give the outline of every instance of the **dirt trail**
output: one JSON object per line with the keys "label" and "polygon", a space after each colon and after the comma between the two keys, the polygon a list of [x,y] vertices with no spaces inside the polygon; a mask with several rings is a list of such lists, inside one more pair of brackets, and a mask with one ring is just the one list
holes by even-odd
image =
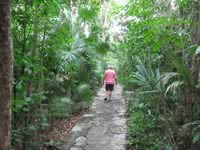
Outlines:
{"label": "dirt trail", "polygon": [[122,86],[118,85],[113,92],[112,101],[106,102],[104,102],[105,91],[102,87],[98,93],[94,100],[90,113],[84,115],[81,120],[72,130],[69,137],[67,137],[66,142],[62,149],[65,150],[125,150],[126,142],[126,135],[127,131],[125,114],[126,110],[125,105],[125,101],[121,95],[122,91]]}

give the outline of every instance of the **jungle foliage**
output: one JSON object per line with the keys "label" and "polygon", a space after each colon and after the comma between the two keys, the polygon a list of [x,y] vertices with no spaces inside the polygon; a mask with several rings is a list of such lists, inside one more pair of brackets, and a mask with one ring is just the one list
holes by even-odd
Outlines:
{"label": "jungle foliage", "polygon": [[14,82],[13,91],[12,110],[13,114],[12,121],[12,148],[18,150],[39,149],[41,144],[54,143],[58,141],[51,141],[41,133],[45,130],[51,129],[51,122],[57,118],[67,118],[72,114],[87,109],[99,84],[101,76],[96,68],[99,58],[109,50],[109,45],[103,40],[101,35],[103,30],[100,23],[97,18],[101,7],[101,1],[88,1],[36,0],[32,1],[28,0],[14,0],[12,3],[12,24],[14,55]]}
{"label": "jungle foliage", "polygon": [[[13,0],[11,9],[14,59],[14,74],[12,104],[12,150],[37,150],[43,144],[54,144],[59,141],[51,141],[43,132],[52,128],[52,122],[59,118],[67,118],[72,114],[87,109],[100,83],[102,71],[109,61],[118,69],[118,75],[122,82],[125,91],[134,91],[134,95],[128,98],[128,148],[136,150],[152,150],[156,149],[179,150],[195,150],[200,149],[200,93],[200,84],[199,80],[200,66],[200,3],[196,0],[131,0],[123,7],[108,0],[27,0]],[[117,25],[119,32],[113,31]]]}
{"label": "jungle foliage", "polygon": [[173,1],[169,0],[147,0],[143,1],[139,0],[130,0],[128,4],[122,9],[126,16],[130,18],[126,23],[128,30],[122,43],[120,44],[118,57],[120,58],[120,71],[125,86],[125,90],[134,91],[135,95],[129,98],[128,118],[128,137],[129,149],[147,149],[151,150],[156,149],[174,149],[181,150],[186,149],[196,150],[200,148],[199,116],[199,91],[199,46],[200,42],[199,21],[199,12],[200,2],[192,0],[177,0]]}

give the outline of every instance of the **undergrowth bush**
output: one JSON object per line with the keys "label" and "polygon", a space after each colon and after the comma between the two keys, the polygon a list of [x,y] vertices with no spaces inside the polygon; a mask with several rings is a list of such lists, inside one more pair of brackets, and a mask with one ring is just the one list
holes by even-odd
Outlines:
{"label": "undergrowth bush", "polygon": [[[147,104],[141,103],[138,104],[134,106],[133,104],[129,105],[130,107],[129,108],[128,131],[128,140],[129,150],[137,149],[138,150],[151,150],[158,149],[158,147],[161,147],[161,141],[163,141],[162,137],[159,134],[162,132],[158,125],[159,121],[158,117],[159,117],[156,113],[149,109]],[[134,103],[131,101],[135,101],[137,100],[133,99],[129,101],[132,103]]]}
{"label": "undergrowth bush", "polygon": [[69,116],[74,110],[74,103],[70,98],[66,97],[64,97],[58,98],[60,97],[56,98],[51,102],[50,106],[49,115],[50,113],[51,117],[56,118],[65,117],[69,117]]}
{"label": "undergrowth bush", "polygon": [[86,102],[90,102],[92,100],[92,96],[93,94],[91,89],[89,85],[87,84],[81,84],[78,88],[78,94],[80,98],[80,100]]}

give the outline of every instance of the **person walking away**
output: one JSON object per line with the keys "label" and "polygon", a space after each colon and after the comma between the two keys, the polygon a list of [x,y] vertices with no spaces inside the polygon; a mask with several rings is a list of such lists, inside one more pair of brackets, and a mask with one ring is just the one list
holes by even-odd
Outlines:
{"label": "person walking away", "polygon": [[112,94],[113,89],[114,91],[114,84],[118,85],[117,84],[117,77],[115,72],[112,68],[110,65],[106,71],[105,71],[103,79],[103,86],[105,82],[106,96],[104,99],[105,101],[107,100],[111,100]]}

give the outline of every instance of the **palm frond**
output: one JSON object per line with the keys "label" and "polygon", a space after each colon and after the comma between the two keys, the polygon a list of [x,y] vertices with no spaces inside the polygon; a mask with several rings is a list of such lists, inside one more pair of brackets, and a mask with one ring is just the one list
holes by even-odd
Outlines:
{"label": "palm frond", "polygon": [[62,14],[64,15],[68,22],[71,22],[72,21],[72,17],[70,11],[68,9],[64,8],[62,10]]}
{"label": "palm frond", "polygon": [[181,62],[177,59],[173,61],[175,66],[176,66],[177,69],[179,73],[180,73],[183,78],[185,83],[189,86],[193,85],[192,84],[192,78],[188,68]]}
{"label": "palm frond", "polygon": [[142,75],[137,72],[132,75],[133,79],[134,80],[132,81],[137,80],[141,82],[147,82],[147,79]]}
{"label": "palm frond", "polygon": [[168,53],[167,55],[172,62],[172,63],[177,70],[177,71],[183,79],[185,83],[188,87],[192,87],[192,79],[190,71],[182,61],[178,58],[177,58],[173,52],[168,52]]}
{"label": "palm frond", "polygon": [[79,53],[85,51],[86,49],[85,43],[84,43],[83,39],[82,39],[77,35],[79,37],[75,37],[71,46],[72,51],[75,51]]}
{"label": "palm frond", "polygon": [[75,64],[79,64],[80,63],[80,59],[77,53],[73,51],[64,51],[66,52],[62,52],[62,60],[63,64],[73,64],[71,63]]}
{"label": "palm frond", "polygon": [[156,80],[155,85],[156,83],[156,88],[162,90],[162,88],[161,85],[162,87],[160,80],[161,80],[161,76],[160,71],[159,69],[156,69]]}
{"label": "palm frond", "polygon": [[171,91],[173,92],[174,95],[177,91],[177,89],[181,87],[182,84],[183,86],[184,82],[180,81],[176,81],[172,83],[167,87],[165,94],[166,96],[168,92]]}
{"label": "palm frond", "polygon": [[140,58],[136,57],[136,58],[138,65],[136,65],[137,70],[139,73],[145,77],[149,78],[149,75],[147,70],[142,62]]}
{"label": "palm frond", "polygon": [[138,94],[156,94],[160,92],[156,90],[152,90],[154,91],[146,91],[138,92]]}
{"label": "palm frond", "polygon": [[180,76],[180,74],[175,72],[169,72],[167,73],[166,73],[161,76],[162,82],[164,85],[168,84],[169,80],[175,77]]}
{"label": "palm frond", "polygon": [[[163,91],[161,86],[160,79],[161,77],[159,69],[154,70],[150,67],[146,68],[144,64],[142,62],[140,58],[136,58],[138,63],[137,67],[136,65],[137,71],[138,72],[132,73],[134,74],[130,77],[131,79],[131,83],[136,84],[140,87],[139,88],[143,90],[143,92],[148,93],[154,93],[154,91],[157,91],[157,93]],[[148,92],[149,91],[151,92]]]}

